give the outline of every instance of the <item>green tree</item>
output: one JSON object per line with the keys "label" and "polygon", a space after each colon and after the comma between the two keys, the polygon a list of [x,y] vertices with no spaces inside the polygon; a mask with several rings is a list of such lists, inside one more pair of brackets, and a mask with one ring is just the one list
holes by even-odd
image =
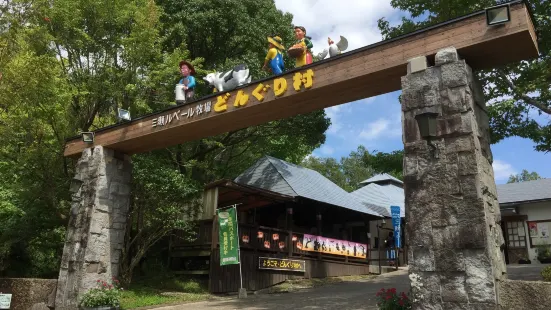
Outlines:
{"label": "green tree", "polygon": [[[525,1],[530,6],[534,14],[539,39],[540,57],[536,59],[515,63],[490,70],[479,71],[477,74],[484,87],[487,101],[492,103],[489,107],[490,123],[493,144],[507,137],[514,136],[528,138],[535,142],[537,151],[551,151],[551,122],[547,120],[539,121],[534,118],[534,114],[551,116],[551,110],[551,47],[551,2],[544,0]],[[385,40],[431,25],[492,6],[498,2],[494,0],[465,0],[461,1],[449,0],[434,1],[430,0],[391,0],[392,7],[408,12],[410,17],[404,17],[399,25],[391,26],[389,22],[382,17],[377,23]]]}
{"label": "green tree", "polygon": [[356,151],[351,152],[348,157],[342,157],[339,162],[333,158],[320,158],[312,156],[305,159],[302,163],[303,166],[309,168],[318,172],[342,188],[349,192],[353,191],[359,188],[359,183],[371,177],[376,174],[387,173],[401,179],[402,175],[402,169],[403,151],[396,151],[389,153],[379,152],[375,151],[371,153],[363,146],[359,146]]}
{"label": "green tree", "polygon": [[520,174],[512,175],[510,175],[510,176],[507,183],[517,183],[527,181],[537,180],[543,178],[536,172],[529,172],[525,169],[524,168]]}
{"label": "green tree", "polygon": [[374,151],[371,153],[364,153],[363,159],[364,165],[371,167],[376,174],[387,173],[401,180],[403,179],[403,150],[399,150],[388,153]]}
{"label": "green tree", "polygon": [[27,8],[21,1],[9,1],[0,11],[0,135],[0,274],[9,276],[52,277],[57,275],[67,216],[69,194],[67,189],[69,185],[62,155],[64,139],[66,135],[68,119],[67,115],[68,87],[54,54],[44,48],[50,38],[44,26],[41,2]]}
{"label": "green tree", "polygon": [[[64,140],[82,131],[93,130],[116,122],[116,108],[127,108],[135,117],[174,105],[173,90],[178,78],[178,62],[185,58],[196,66],[201,87],[198,96],[209,92],[199,77],[212,69],[228,68],[232,64],[246,62],[255,73],[254,78],[263,76],[259,69],[266,50],[265,36],[279,31],[287,39],[292,35],[291,16],[278,11],[272,1],[233,1],[237,11],[228,9],[223,0],[213,7],[209,1],[190,1],[185,3],[185,18],[191,16],[200,23],[192,24],[191,19],[179,24],[180,12],[177,8],[184,3],[160,1],[161,7],[152,0],[113,1],[61,0],[53,2],[46,0],[18,0],[6,2],[0,9],[0,176],[0,274],[15,276],[56,277],[58,270],[70,203],[69,182],[73,175],[73,161],[63,158]],[[240,130],[162,150],[134,156],[135,166],[130,216],[121,273],[127,282],[131,280],[132,271],[152,245],[175,228],[189,229],[189,221],[176,215],[192,212],[197,206],[196,200],[204,184],[222,177],[234,177],[265,153],[296,163],[324,142],[329,122],[322,110],[312,113]],[[209,27],[209,18],[215,16],[220,19],[217,27]],[[238,44],[241,49],[229,54],[220,49],[233,50]],[[232,20],[240,20],[239,27],[235,28]]]}

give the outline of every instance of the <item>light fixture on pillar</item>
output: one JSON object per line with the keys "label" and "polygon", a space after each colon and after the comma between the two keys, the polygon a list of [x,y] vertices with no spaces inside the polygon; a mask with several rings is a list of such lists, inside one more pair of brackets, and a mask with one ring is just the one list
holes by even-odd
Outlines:
{"label": "light fixture on pillar", "polygon": [[425,113],[419,114],[415,116],[419,129],[421,137],[425,139],[429,138],[436,137],[436,119],[438,115],[438,113],[431,112],[427,112]]}
{"label": "light fixture on pillar", "polygon": [[427,140],[428,145],[432,147],[434,151],[433,156],[435,158],[439,158],[438,151],[437,147],[431,143],[431,139],[437,137],[437,119],[438,113],[432,112],[427,112],[416,115],[415,118],[417,122],[420,134],[422,138]]}
{"label": "light fixture on pillar", "polygon": [[131,119],[130,111],[119,108],[118,108],[118,117],[119,121],[130,121]]}
{"label": "light fixture on pillar", "polygon": [[510,8],[508,4],[503,4],[505,5],[501,5],[489,8],[486,9],[486,15],[487,25],[499,25],[510,21],[511,20],[510,13]]}
{"label": "light fixture on pillar", "polygon": [[81,134],[83,142],[88,143],[93,143],[94,141],[94,132],[82,132]]}

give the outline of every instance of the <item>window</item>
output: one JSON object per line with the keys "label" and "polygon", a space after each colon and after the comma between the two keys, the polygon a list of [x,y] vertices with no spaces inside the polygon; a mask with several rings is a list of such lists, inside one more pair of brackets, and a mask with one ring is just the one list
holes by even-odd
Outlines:
{"label": "window", "polygon": [[522,221],[512,221],[510,222],[506,222],[507,232],[506,230],[508,243],[509,248],[526,248],[526,243],[524,226]]}

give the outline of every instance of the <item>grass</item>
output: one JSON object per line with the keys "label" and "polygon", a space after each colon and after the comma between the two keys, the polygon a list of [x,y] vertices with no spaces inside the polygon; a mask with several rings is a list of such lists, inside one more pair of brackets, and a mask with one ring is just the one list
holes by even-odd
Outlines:
{"label": "grass", "polygon": [[268,289],[268,293],[278,293],[295,292],[300,290],[305,289],[313,288],[336,283],[355,281],[359,281],[371,279],[375,277],[375,275],[356,275],[354,276],[331,277],[325,278],[302,279],[296,280],[287,280],[280,284],[274,286]]}
{"label": "grass", "polygon": [[210,299],[211,295],[208,292],[205,281],[201,281],[196,279],[190,278],[178,277],[164,274],[151,278],[138,280],[127,289],[122,292],[121,301],[121,309],[132,309],[142,307],[169,304],[200,301]]}

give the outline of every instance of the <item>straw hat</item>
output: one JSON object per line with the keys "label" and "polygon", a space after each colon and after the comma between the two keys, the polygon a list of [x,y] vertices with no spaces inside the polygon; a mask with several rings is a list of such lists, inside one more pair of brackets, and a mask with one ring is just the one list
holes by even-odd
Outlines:
{"label": "straw hat", "polygon": [[279,36],[275,36],[273,37],[267,37],[268,42],[272,44],[277,48],[281,50],[284,50],[285,48],[282,44],[282,40]]}

